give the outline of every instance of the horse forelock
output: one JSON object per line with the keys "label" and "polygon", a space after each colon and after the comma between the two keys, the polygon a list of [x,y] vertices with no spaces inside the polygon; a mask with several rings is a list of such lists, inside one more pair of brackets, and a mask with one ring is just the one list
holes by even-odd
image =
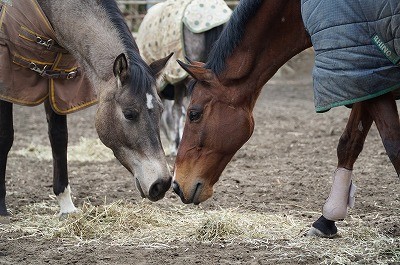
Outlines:
{"label": "horse forelock", "polygon": [[141,57],[139,51],[138,47],[129,28],[128,27],[120,10],[115,1],[105,0],[100,0],[100,3],[103,7],[107,13],[113,25],[121,38],[123,44],[126,51],[130,70],[131,80],[131,88],[133,88],[135,94],[143,92],[149,92],[148,90],[152,88],[155,84],[155,79],[150,68]]}
{"label": "horse forelock", "polygon": [[207,62],[205,66],[207,69],[211,69],[214,73],[218,74],[222,72],[225,68],[225,64],[226,58],[230,56],[235,48],[237,47],[241,40],[244,34],[246,25],[256,12],[260,6],[263,2],[263,0],[252,0],[250,1],[240,1],[238,6],[235,9],[226,27],[222,32],[221,35],[215,44],[208,57]]}
{"label": "horse forelock", "polygon": [[152,88],[155,91],[156,80],[155,79],[150,68],[137,53],[132,54],[132,52],[128,52],[128,57],[129,63],[131,87],[134,94],[139,94],[152,93]]}

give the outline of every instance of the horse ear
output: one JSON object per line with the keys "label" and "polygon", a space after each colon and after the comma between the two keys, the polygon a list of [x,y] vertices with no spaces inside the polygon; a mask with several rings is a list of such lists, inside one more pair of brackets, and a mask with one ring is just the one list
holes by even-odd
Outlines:
{"label": "horse ear", "polygon": [[174,53],[171,53],[166,57],[159,60],[155,61],[149,65],[154,75],[157,77],[165,66],[170,58],[172,57]]}
{"label": "horse ear", "polygon": [[205,82],[209,81],[212,77],[212,74],[209,69],[204,68],[204,63],[200,62],[192,62],[189,64],[187,64],[179,60],[177,60],[178,64],[195,79],[201,81],[205,81]]}
{"label": "horse ear", "polygon": [[113,68],[114,76],[120,79],[121,81],[121,83],[123,83],[127,80],[128,76],[128,63],[126,57],[124,53],[122,53],[115,60]]}

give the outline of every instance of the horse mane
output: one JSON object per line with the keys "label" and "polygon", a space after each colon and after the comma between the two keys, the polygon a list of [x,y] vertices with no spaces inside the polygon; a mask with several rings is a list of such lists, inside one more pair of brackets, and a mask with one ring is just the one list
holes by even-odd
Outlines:
{"label": "horse mane", "polygon": [[248,1],[240,1],[238,6],[235,9],[226,27],[222,32],[219,38],[216,42],[211,51],[208,58],[205,68],[212,70],[214,73],[218,74],[222,72],[225,68],[225,64],[226,58],[230,56],[241,40],[245,32],[245,27],[250,19],[251,19],[261,5],[264,0],[252,0]]}
{"label": "horse mane", "polygon": [[143,91],[155,85],[155,79],[150,68],[140,55],[139,49],[128,26],[127,25],[121,12],[115,1],[105,0],[100,0],[100,3],[103,7],[107,13],[113,25],[118,32],[127,53],[127,58],[129,63],[131,84],[135,84],[132,86],[135,94]]}
{"label": "horse mane", "polygon": [[213,47],[215,43],[218,39],[220,35],[224,28],[224,24],[223,23],[222,25],[215,27],[205,32],[205,44],[204,51],[201,57],[200,61],[204,61],[207,60],[209,54]]}

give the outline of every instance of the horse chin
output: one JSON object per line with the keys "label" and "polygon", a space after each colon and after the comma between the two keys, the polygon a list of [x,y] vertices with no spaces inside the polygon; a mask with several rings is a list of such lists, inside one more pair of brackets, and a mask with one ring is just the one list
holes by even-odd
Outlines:
{"label": "horse chin", "polygon": [[199,183],[198,183],[195,188],[192,199],[193,204],[197,205],[201,203],[202,202],[201,199],[202,188],[203,184]]}
{"label": "horse chin", "polygon": [[197,189],[194,194],[193,198],[193,202],[196,206],[197,205],[207,200],[212,197],[213,193],[213,188],[209,186],[205,186],[205,187],[200,190],[201,189]]}

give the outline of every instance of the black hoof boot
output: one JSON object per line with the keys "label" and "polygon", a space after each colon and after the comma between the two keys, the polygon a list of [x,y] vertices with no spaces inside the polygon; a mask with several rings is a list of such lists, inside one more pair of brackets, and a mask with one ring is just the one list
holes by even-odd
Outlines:
{"label": "black hoof boot", "polygon": [[321,216],[318,220],[314,222],[312,226],[307,235],[308,236],[316,236],[326,238],[333,238],[337,237],[337,228],[334,221],[329,220],[327,219],[323,216]]}

